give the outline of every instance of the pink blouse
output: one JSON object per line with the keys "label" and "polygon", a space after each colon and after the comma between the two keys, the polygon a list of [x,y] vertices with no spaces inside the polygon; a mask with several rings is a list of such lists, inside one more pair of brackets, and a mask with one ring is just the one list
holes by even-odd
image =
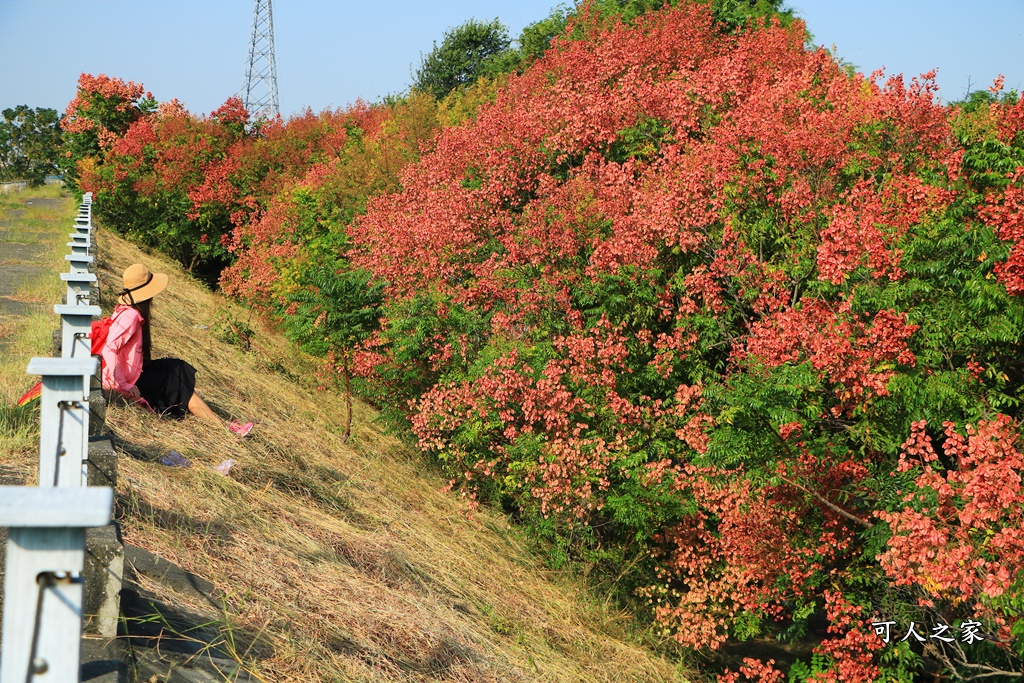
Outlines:
{"label": "pink blouse", "polygon": [[102,384],[104,389],[113,389],[123,392],[130,391],[137,381],[142,371],[143,363],[142,340],[142,325],[144,321],[140,313],[130,306],[120,304],[115,307],[112,316],[112,321],[105,344],[102,350],[103,365],[102,374]]}

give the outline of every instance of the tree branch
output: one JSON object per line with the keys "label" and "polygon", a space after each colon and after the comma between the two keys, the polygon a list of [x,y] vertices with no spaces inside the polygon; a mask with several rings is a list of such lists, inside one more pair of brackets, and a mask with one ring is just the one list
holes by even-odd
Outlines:
{"label": "tree branch", "polygon": [[811,496],[838,514],[851,521],[856,523],[864,528],[869,529],[873,526],[870,522],[854,515],[833,503],[819,493],[815,492],[780,474],[776,473],[779,478],[786,483],[802,491]]}
{"label": "tree branch", "polygon": [[[786,483],[802,491],[811,496],[835,512],[866,529],[870,529],[874,526],[868,521],[856,516],[833,503],[823,496],[776,472],[776,475]],[[758,417],[761,421],[773,434],[783,447],[791,458],[793,454],[788,444],[763,415],[758,414]]]}

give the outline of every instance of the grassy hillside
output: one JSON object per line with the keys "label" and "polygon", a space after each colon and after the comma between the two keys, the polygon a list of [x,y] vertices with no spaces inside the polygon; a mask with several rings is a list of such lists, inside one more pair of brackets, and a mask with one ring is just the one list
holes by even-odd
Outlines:
{"label": "grassy hillside", "polygon": [[[166,259],[144,254],[106,230],[99,231],[101,303],[108,312],[123,269],[136,260],[170,276],[170,287],[153,302],[154,356],[179,356],[198,368],[198,391],[223,417],[255,420],[253,436],[244,441],[192,418],[179,422],[162,420],[134,408],[112,406],[106,420],[122,454],[118,504],[125,542],[143,547],[211,581],[228,597],[221,613],[210,616],[247,669],[266,681],[354,680],[367,681],[676,681],[684,677],[675,667],[635,644],[644,634],[630,633],[631,620],[598,604],[592,596],[544,568],[502,517],[482,510],[467,520],[461,500],[440,492],[444,482],[374,424],[374,411],[357,403],[353,439],[344,445],[338,435],[342,412],[338,397],[317,391],[311,368],[281,337],[248,319],[248,312],[201,287]],[[193,461],[192,468],[169,468],[156,461],[174,449]],[[227,478],[209,469],[229,457],[237,461]]]}

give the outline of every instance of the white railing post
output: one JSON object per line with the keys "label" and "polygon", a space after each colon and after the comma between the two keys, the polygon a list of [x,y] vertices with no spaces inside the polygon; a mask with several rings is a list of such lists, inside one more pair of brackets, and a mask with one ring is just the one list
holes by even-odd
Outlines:
{"label": "white railing post", "polygon": [[91,227],[86,225],[80,225],[76,224],[74,227],[76,231],[69,233],[69,237],[74,241],[80,243],[91,243],[92,239],[91,231]]}
{"label": "white railing post", "polygon": [[92,204],[91,195],[88,194],[83,197],[83,201],[79,208],[79,210],[75,220],[76,225],[91,226],[91,208]]}
{"label": "white railing post", "polygon": [[73,305],[57,304],[54,308],[55,313],[62,317],[62,358],[88,358],[91,354],[91,324],[93,320],[101,315],[102,311],[99,306],[71,304]]}
{"label": "white railing post", "polygon": [[80,358],[32,358],[28,366],[27,373],[42,376],[42,387],[40,405],[40,444],[39,487],[85,487],[87,480],[89,413],[89,378],[97,372],[100,362],[90,355]]}
{"label": "white railing post", "polygon": [[67,292],[65,301],[67,305],[84,305],[88,306],[90,303],[90,285],[98,280],[96,275],[91,273],[60,273],[61,279],[67,283]]}
{"label": "white railing post", "polygon": [[75,273],[84,273],[88,272],[89,266],[94,260],[93,256],[80,254],[65,254],[65,260],[69,261],[70,266],[69,271]]}
{"label": "white railing post", "polygon": [[0,683],[77,683],[80,679],[83,602],[84,528],[109,525],[112,516],[113,490],[107,487],[82,488],[77,490],[28,487],[0,487],[0,526],[9,527],[6,558],[2,644],[0,648]]}
{"label": "white railing post", "polygon": [[71,240],[67,245],[71,250],[71,254],[67,257],[71,265],[70,272],[61,274],[61,278],[68,283],[68,289],[65,301],[66,305],[89,304],[89,287],[91,283],[96,281],[96,276],[88,272],[88,266],[91,261],[73,260],[73,258],[81,256],[90,256],[92,245],[91,234],[92,230],[91,221],[91,193],[86,193],[81,204],[79,216],[76,220],[74,232],[68,233]]}
{"label": "white railing post", "polygon": [[65,244],[71,249],[71,253],[76,254],[88,255],[90,252],[91,242],[86,240],[74,240]]}

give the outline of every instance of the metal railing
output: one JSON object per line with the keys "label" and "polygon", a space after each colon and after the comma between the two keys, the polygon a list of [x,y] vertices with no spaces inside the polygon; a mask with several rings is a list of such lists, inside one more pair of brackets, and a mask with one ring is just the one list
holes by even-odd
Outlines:
{"label": "metal railing", "polygon": [[[13,181],[0,181],[0,194],[8,194],[11,192],[23,190],[29,186],[30,181],[26,180],[15,180]],[[64,180],[58,176],[47,176],[44,181],[45,185],[61,184]]]}
{"label": "metal railing", "polygon": [[100,308],[90,304],[90,285],[97,280],[92,267],[92,196],[87,192],[80,207],[69,247],[70,272],[60,275],[67,284],[65,303],[53,307],[62,320],[61,358],[32,358],[28,365],[27,374],[41,376],[39,470],[38,487],[0,486],[0,526],[10,528],[6,554],[2,640],[0,651],[0,683],[63,683],[80,680],[80,650],[83,616],[85,529],[111,524],[113,489],[87,486],[90,378],[97,373],[99,361],[91,355],[90,341],[91,321],[100,314]]}
{"label": "metal railing", "polygon": [[0,182],[0,193],[7,194],[14,191],[19,191],[26,188],[28,185],[28,181],[6,181],[4,182]]}

